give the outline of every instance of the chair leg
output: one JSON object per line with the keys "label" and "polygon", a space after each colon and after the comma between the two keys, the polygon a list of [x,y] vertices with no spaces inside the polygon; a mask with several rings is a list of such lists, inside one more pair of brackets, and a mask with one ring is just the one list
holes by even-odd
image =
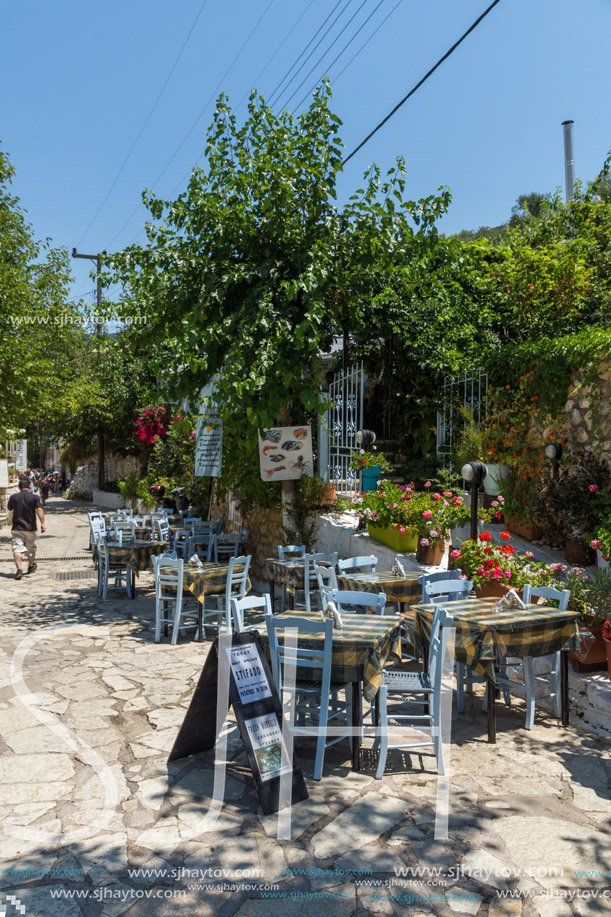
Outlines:
{"label": "chair leg", "polygon": [[176,607],[173,626],[172,632],[172,636],[171,641],[172,645],[176,645],[178,637],[179,631],[179,626],[182,608],[176,600]]}
{"label": "chair leg", "polygon": [[464,714],[464,699],[463,664],[457,662],[455,667],[456,681],[456,694],[457,712],[460,714]]}
{"label": "chair leg", "polygon": [[561,654],[558,652],[553,655],[553,660],[552,669],[549,676],[550,682],[550,687],[553,694],[553,700],[554,714],[556,718],[560,719],[562,715],[561,679]]}
{"label": "chair leg", "polygon": [[154,643],[160,643],[161,637],[161,628],[162,608],[162,604],[160,599],[156,597],[155,616],[155,630]]}
{"label": "chair leg", "polygon": [[317,781],[321,779],[323,767],[326,743],[326,739],[328,712],[328,709],[325,704],[323,709],[320,710],[316,751],[313,779]]}
{"label": "chair leg", "polygon": [[533,657],[524,657],[523,662],[524,682],[526,690],[526,714],[525,729],[531,730],[534,724],[535,704],[536,700],[535,695],[535,686]]}
{"label": "chair leg", "polygon": [[[388,749],[388,725],[387,702],[387,685],[381,685],[376,696],[376,700],[379,711],[379,727],[380,731],[379,738],[379,759],[376,774],[376,779],[382,779],[384,773]],[[376,736],[376,743],[378,740],[378,736]]]}

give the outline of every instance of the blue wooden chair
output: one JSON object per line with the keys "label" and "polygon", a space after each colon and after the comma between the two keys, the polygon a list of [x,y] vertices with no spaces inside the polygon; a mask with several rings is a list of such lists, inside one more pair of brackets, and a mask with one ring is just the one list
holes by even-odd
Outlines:
{"label": "blue wooden chair", "polygon": [[[351,685],[347,683],[331,683],[331,672],[333,636],[333,620],[313,621],[303,617],[293,616],[276,617],[268,613],[266,620],[273,675],[283,707],[289,715],[288,727],[293,737],[303,736],[316,737],[316,751],[313,780],[321,780],[325,749],[345,738],[351,738],[352,706]],[[300,638],[323,634],[323,649],[310,649],[304,646]],[[301,681],[296,679],[296,670],[311,672],[316,680]],[[327,739],[328,726],[337,719],[344,721],[334,731],[334,738]],[[283,643],[278,638],[279,632],[283,634]],[[288,704],[284,700],[284,695],[289,695]],[[343,691],[345,700],[339,696]],[[287,635],[287,628],[293,632]]]}
{"label": "blue wooden chair", "polygon": [[357,613],[357,609],[362,609],[366,612],[382,615],[386,604],[386,595],[384,592],[376,593],[368,593],[335,589],[331,589],[325,595],[326,605],[330,602],[334,603],[340,613]]}
{"label": "blue wooden chair", "polygon": [[[379,734],[374,743],[374,748],[380,748],[376,779],[381,779],[385,769],[388,750],[433,746],[439,775],[445,772],[441,731],[441,706],[443,666],[448,630],[453,624],[453,617],[441,605],[436,608],[433,620],[429,654],[429,673],[383,670],[382,683],[376,696],[379,713]],[[389,725],[408,726],[430,733],[430,740],[389,744]],[[428,713],[413,713],[407,707],[415,702],[420,706],[423,701],[428,705]],[[399,694],[399,701],[396,708],[388,706],[389,695]]]}
{"label": "blue wooden chair", "polygon": [[339,574],[341,575],[351,571],[357,570],[361,572],[368,572],[375,573],[377,568],[378,561],[378,557],[374,555],[368,555],[364,556],[355,556],[348,558],[337,560],[337,566]]}
{"label": "blue wooden chair", "polygon": [[[553,699],[555,717],[561,718],[561,698],[560,675],[561,661],[560,652],[547,656],[538,658],[550,665],[550,670],[535,673],[535,661],[533,657],[509,658],[504,660],[496,677],[496,684],[503,689],[505,702],[511,704],[511,693],[525,698],[526,706],[525,729],[533,729],[536,701],[549,697]],[[528,584],[523,587],[523,600],[526,605],[531,604],[533,598],[543,598],[557,601],[559,610],[567,610],[571,594],[569,589],[561,590],[550,587],[535,587]],[[537,692],[537,685],[544,685],[544,691]],[[514,677],[510,678],[509,669],[511,669]],[[484,711],[487,706],[484,701]]]}
{"label": "blue wooden chair", "polygon": [[[154,571],[155,587],[155,633],[154,642],[159,643],[161,639],[161,628],[164,627],[164,634],[168,634],[168,625],[172,625],[171,644],[176,645],[180,630],[195,629],[201,638],[201,613],[198,602],[190,609],[184,607],[184,603],[191,597],[184,594],[183,578],[184,568],[184,560],[178,557],[172,552],[152,557]],[[196,619],[188,623],[180,623],[185,614],[194,615]]]}
{"label": "blue wooden chair", "polygon": [[[265,616],[272,613],[270,595],[268,594],[260,596],[249,595],[242,598],[231,598],[230,602],[231,616],[233,628],[236,633],[253,630],[260,630],[262,626],[266,628],[266,618]],[[262,610],[264,617],[262,621],[246,626],[244,622],[244,613],[255,611]]]}

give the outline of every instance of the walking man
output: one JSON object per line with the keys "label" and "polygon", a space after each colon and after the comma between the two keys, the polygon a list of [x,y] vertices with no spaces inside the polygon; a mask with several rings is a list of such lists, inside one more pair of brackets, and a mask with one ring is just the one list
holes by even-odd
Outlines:
{"label": "walking man", "polygon": [[31,575],[36,569],[37,565],[35,560],[36,552],[37,524],[36,516],[40,519],[42,534],[46,531],[44,519],[44,511],[42,507],[40,497],[29,490],[30,482],[28,478],[19,478],[19,493],[11,496],[8,502],[8,510],[12,515],[12,546],[16,568],[15,579],[19,580],[23,577],[22,566],[23,555],[27,555],[28,563],[27,573]]}

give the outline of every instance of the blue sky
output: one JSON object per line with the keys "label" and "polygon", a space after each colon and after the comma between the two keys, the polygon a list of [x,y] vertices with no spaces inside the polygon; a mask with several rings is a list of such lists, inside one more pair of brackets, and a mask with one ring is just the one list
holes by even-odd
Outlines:
{"label": "blue sky", "polygon": [[[139,205],[142,188],[151,186],[161,198],[173,198],[184,188],[191,166],[201,158],[215,97],[222,88],[243,116],[245,96],[253,85],[268,99],[335,5],[336,0],[217,0],[195,0],[108,0],[103,4],[58,0],[0,0],[1,140],[18,173],[13,189],[20,197],[37,236],[86,253],[120,248],[140,238],[146,212]],[[398,153],[407,159],[409,197],[418,198],[450,185],[454,201],[441,227],[446,233],[504,222],[519,194],[564,187],[562,120],[573,119],[576,175],[589,180],[598,172],[611,144],[609,113],[611,0],[502,0],[475,32],[349,164],[341,180],[340,193],[347,198],[371,161],[389,167]],[[331,75],[335,110],[342,119],[346,153],[352,150],[489,4],[484,0],[340,0],[337,23],[287,91],[278,94],[278,105],[292,109],[326,71]],[[88,262],[75,260],[73,296],[94,297]],[[291,94],[344,26],[344,32],[290,101]],[[120,176],[116,177],[167,79],[167,84]],[[362,30],[330,71],[328,65],[362,24]],[[345,71],[334,79],[379,25],[379,30]]]}

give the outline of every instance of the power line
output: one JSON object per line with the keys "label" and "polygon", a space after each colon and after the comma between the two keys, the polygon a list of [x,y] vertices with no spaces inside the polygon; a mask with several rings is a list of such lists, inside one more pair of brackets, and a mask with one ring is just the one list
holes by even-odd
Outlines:
{"label": "power line", "polygon": [[338,0],[329,14],[297,58],[291,67],[276,87],[268,98],[268,105],[273,105],[305,65],[311,55],[329,33],[335,23],[341,16],[352,0],[346,0],[343,8],[315,46],[295,74],[289,81],[286,87],[280,91],[282,85],[294,69],[320,33],[343,0]]}
{"label": "power line", "polygon": [[390,17],[391,17],[404,0],[399,0],[393,8],[384,18],[350,59],[338,74],[334,78],[335,83],[365,48]]}
{"label": "power line", "polygon": [[102,201],[78,242],[77,247],[80,245],[110,196],[125,168],[138,142],[149,122],[172,76],[190,38],[203,11],[208,1],[209,0],[203,0],[199,10],[164,82],[147,116],[129,150],[111,185]]}
{"label": "power line", "polygon": [[[248,44],[275,0],[269,0],[268,4],[240,48],[209,98],[191,126],[153,183],[153,185],[157,185],[175,158],[195,129],[203,117],[211,102],[215,99],[219,89],[231,71],[244,50]],[[109,249],[141,207],[140,203],[134,209],[119,231],[115,235],[109,244]],[[183,176],[179,185],[185,180]],[[137,238],[141,234],[139,231]]]}
{"label": "power line", "polygon": [[304,84],[319,65],[326,55],[342,36],[348,27],[358,15],[367,2],[367,0],[362,0],[361,4],[358,8],[356,12],[351,18],[348,23],[339,33],[319,58],[315,65],[311,68],[297,88],[296,88],[288,99],[285,107],[287,107],[291,101]]}
{"label": "power line", "polygon": [[[375,14],[384,1],[385,0],[379,0],[377,5],[367,17],[358,29],[348,41],[330,64],[325,67],[325,72],[328,73],[334,65],[344,53]],[[304,95],[294,108],[295,112],[310,95],[319,83],[318,79],[312,88]]]}
{"label": "power line", "polygon": [[402,106],[428,79],[438,68],[458,47],[464,40],[480,23],[501,0],[493,0],[489,7],[481,14],[460,38],[437,62],[413,88],[342,162],[342,166],[346,164],[390,119]]}
{"label": "power line", "polygon": [[238,110],[248,95],[252,88],[256,88],[256,84],[260,78],[266,71],[272,62],[295,30],[310,8],[313,4],[315,0],[311,0],[289,31],[282,40],[261,71],[257,75],[251,83],[251,87],[244,94],[238,103],[235,110]]}

